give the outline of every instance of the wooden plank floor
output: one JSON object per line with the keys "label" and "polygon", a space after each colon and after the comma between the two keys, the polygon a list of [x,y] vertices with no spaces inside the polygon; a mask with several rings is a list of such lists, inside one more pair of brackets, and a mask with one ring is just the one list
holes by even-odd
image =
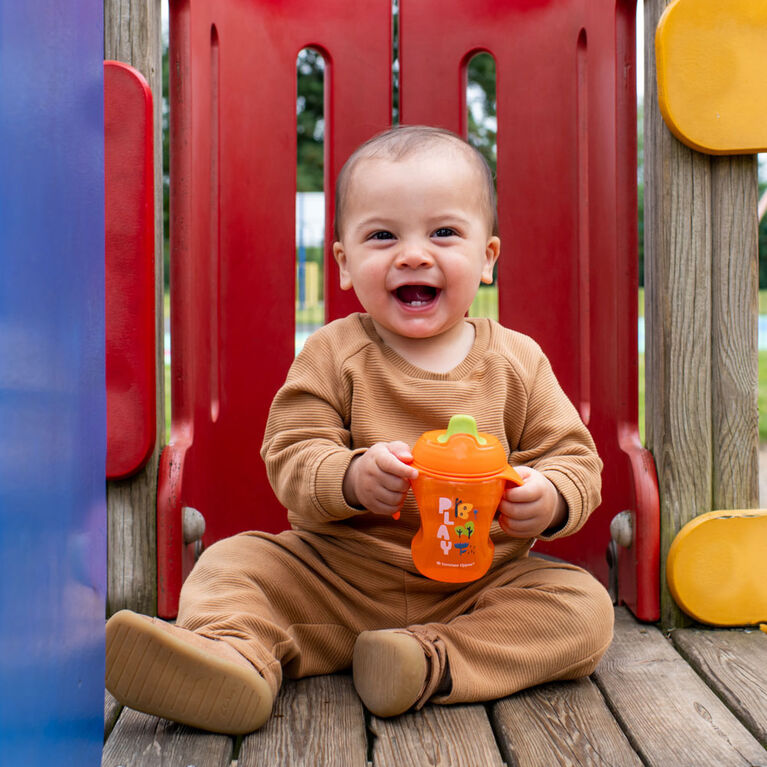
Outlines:
{"label": "wooden plank floor", "polygon": [[543,685],[486,705],[433,706],[392,719],[379,719],[366,712],[356,696],[348,674],[286,682],[276,702],[273,716],[262,730],[242,738],[213,735],[121,708],[107,693],[105,700],[105,742],[102,767],[455,767],[557,767],[561,765],[591,765],[679,767],[733,767],[741,765],[767,767],[767,634],[756,630],[678,630],[669,639],[654,627],[637,623],[625,609],[617,607],[615,641],[591,679]]}

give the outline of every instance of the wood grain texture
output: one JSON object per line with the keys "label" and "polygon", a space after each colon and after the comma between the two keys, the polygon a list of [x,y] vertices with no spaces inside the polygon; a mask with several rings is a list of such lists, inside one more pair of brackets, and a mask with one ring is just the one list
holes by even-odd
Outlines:
{"label": "wood grain texture", "polygon": [[161,123],[162,87],[161,0],[104,0],[105,58],[125,62],[139,70],[147,80],[153,93],[155,172],[155,263],[157,432],[155,449],[144,469],[129,479],[107,483],[107,510],[108,580],[107,615],[126,608],[152,615],[156,614],[157,584],[156,551],[156,509],[158,461],[165,435],[164,390],[163,254],[162,155]]}
{"label": "wood grain texture", "polygon": [[102,759],[102,767],[230,767],[234,742],[230,736],[212,734],[174,723],[125,708],[105,744]]}
{"label": "wood grain texture", "polygon": [[371,718],[370,728],[373,735],[372,760],[374,767],[476,767],[502,767],[503,763],[485,708],[481,705],[434,706],[390,719]]}
{"label": "wood grain texture", "polygon": [[117,701],[106,689],[104,695],[104,740],[106,741],[116,723],[119,716],[123,709],[122,704]]}
{"label": "wood grain texture", "polygon": [[640,767],[642,763],[615,720],[594,682],[588,678],[576,681],[545,684],[503,699],[491,707],[491,717],[501,753],[506,763],[518,767],[538,767],[542,765],[574,766],[579,765]]}
{"label": "wood grain texture", "polygon": [[758,505],[758,368],[757,345],[758,289],[758,194],[755,156],[713,157],[693,151],[676,140],[667,129],[658,109],[655,70],[654,30],[669,0],[645,0],[645,268],[647,332],[646,381],[647,439],[657,465],[661,507],[661,623],[668,628],[690,624],[673,601],[666,586],[665,563],[668,550],[679,529],[697,515],[715,509],[749,508]]}
{"label": "wood grain texture", "polygon": [[367,743],[364,710],[348,675],[332,675],[307,678],[299,681],[285,680],[275,704],[273,714],[264,727],[244,739],[238,757],[238,767],[273,767],[277,765],[289,765],[293,767],[365,767],[367,763]]}
{"label": "wood grain texture", "polygon": [[758,630],[712,630],[685,629],[672,632],[673,643],[687,661],[758,740],[767,748],[767,636]]}
{"label": "wood grain texture", "polygon": [[691,518],[712,508],[711,487],[712,463],[711,386],[711,167],[709,158],[682,145],[670,134],[658,110],[655,74],[654,31],[667,0],[646,0],[645,7],[645,252],[646,318],[647,326],[646,379],[647,440],[656,462],[660,494],[661,532],[661,619],[664,626],[683,626],[689,622],[674,603],[665,584],[665,559],[677,531]]}
{"label": "wood grain texture", "polygon": [[660,631],[653,627],[639,624],[623,607],[616,611],[615,639],[593,676],[616,718],[644,763],[649,766],[690,765],[697,767],[737,767],[741,765],[767,765],[767,752],[674,649]]}
{"label": "wood grain texture", "polygon": [[712,353],[713,509],[752,508],[758,506],[758,225],[757,215],[758,197],[757,163],[756,156],[710,157],[712,174]]}

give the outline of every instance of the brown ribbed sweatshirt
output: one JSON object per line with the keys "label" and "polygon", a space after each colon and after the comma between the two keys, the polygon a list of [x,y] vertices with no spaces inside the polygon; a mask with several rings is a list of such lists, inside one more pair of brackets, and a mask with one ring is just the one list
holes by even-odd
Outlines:
{"label": "brown ribbed sweatshirt", "polygon": [[[543,473],[558,489],[569,507],[565,525],[544,539],[568,536],[580,528],[600,501],[601,463],[591,437],[568,398],[561,389],[542,350],[532,339],[487,319],[469,319],[475,329],[475,343],[466,358],[449,373],[433,373],[413,366],[381,341],[368,314],[354,314],[320,328],[307,341],[272,403],[261,452],[273,490],[287,509],[292,528],[328,536],[362,556],[385,561],[415,573],[409,544],[419,525],[419,513],[409,492],[399,521],[347,505],[341,488],[344,474],[353,456],[377,442],[400,440],[412,446],[424,430],[445,429],[451,416],[459,412],[475,417],[479,430],[497,436],[514,466],[528,465]],[[509,538],[495,520],[490,533],[496,548],[493,567],[525,553],[534,541]]]}

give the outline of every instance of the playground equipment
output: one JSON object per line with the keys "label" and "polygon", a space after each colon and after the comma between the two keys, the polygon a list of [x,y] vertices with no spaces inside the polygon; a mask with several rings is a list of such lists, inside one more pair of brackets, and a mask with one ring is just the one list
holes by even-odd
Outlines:
{"label": "playground equipment", "polygon": [[765,49],[767,45],[767,8],[765,4],[748,0],[730,0],[726,4],[714,0],[680,0],[668,6],[659,22],[655,41],[658,82],[658,100],[661,112],[668,127],[679,140],[698,151],[717,155],[754,154],[767,148],[767,104],[764,91]]}
{"label": "playground equipment", "polygon": [[106,329],[107,479],[118,479],[132,475],[145,464],[154,447],[156,436],[156,409],[154,319],[154,169],[152,95],[146,80],[133,68],[119,62],[107,61],[104,66],[106,253]]}
{"label": "playground equipment", "polygon": [[[258,453],[269,404],[293,357],[294,265],[295,59],[301,47],[321,49],[327,61],[325,141],[328,224],[332,210],[334,177],[354,146],[391,123],[391,5],[387,0],[350,5],[339,0],[284,4],[204,1],[171,3],[171,237],[172,437],[161,458],[157,507],[159,614],[173,617],[181,584],[194,562],[196,543],[183,540],[183,509],[194,508],[206,519],[202,546],[248,527],[276,531],[285,527],[285,513],[273,499]],[[633,533],[627,547],[612,546],[612,570],[619,583],[619,597],[645,620],[659,617],[658,502],[652,459],[639,443],[637,426],[636,275],[636,111],[633,2],[566,0],[557,4],[420,0],[400,7],[400,120],[466,131],[465,79],[467,62],[480,50],[492,53],[497,62],[499,214],[504,250],[498,269],[500,322],[535,336],[551,359],[556,374],[592,432],[605,465],[603,503],[580,535],[536,548],[586,566],[608,584],[609,523],[618,513],[629,512]],[[326,319],[333,319],[358,308],[352,295],[339,290],[335,264],[326,247]]]}
{"label": "playground equipment", "polygon": [[105,493],[104,292],[104,146],[102,5],[94,0],[63,4],[46,0],[31,5],[2,0],[0,10],[0,277],[0,555],[3,565],[0,594],[0,765],[96,765],[100,762],[103,734],[104,616],[106,589]]}
{"label": "playground equipment", "polygon": [[[7,763],[95,763],[101,743],[104,580],[103,475],[106,460],[103,376],[103,192],[101,3],[19,3],[1,0],[3,34],[0,43],[3,171],[0,216],[4,274],[0,320],[2,359],[0,394],[0,545],[6,570],[1,593],[4,615],[0,754]],[[610,574],[603,558],[612,513],[628,510],[628,532],[619,551],[620,597],[646,617],[657,613],[657,499],[652,461],[636,439],[634,332],[633,2],[503,2],[433,4],[425,1],[402,6],[402,119],[463,129],[462,80],[464,65],[474,51],[490,49],[498,62],[501,127],[499,191],[507,236],[501,276],[501,319],[540,337],[611,468],[606,475],[606,504],[588,528],[594,539],[572,542],[604,580]],[[237,4],[173,1],[174,261],[187,272],[174,275],[175,435],[166,457],[161,530],[171,531],[162,566],[168,609],[193,552],[178,533],[184,505],[197,505],[214,527],[203,542],[259,521],[249,513],[232,519],[207,496],[240,511],[261,500],[264,485],[251,481],[265,406],[291,358],[293,231],[273,213],[292,209],[290,174],[295,53],[303,45],[318,45],[330,63],[328,171],[331,180],[351,147],[390,121],[388,4],[361,9],[344,2],[278,4],[300,18],[271,36],[276,5]],[[649,441],[659,469],[662,552],[689,516],[711,508],[747,508],[756,502],[755,361],[750,352],[756,315],[755,236],[756,175],[754,158],[706,157],[673,140],[656,114],[653,50],[648,48],[646,102]],[[154,559],[155,525],[126,523],[142,483],[157,470],[156,452],[139,477],[110,484],[110,521],[126,548],[110,552],[110,583],[138,602],[146,596]],[[253,338],[270,364],[250,367],[218,349],[253,350]],[[646,24],[652,30],[666,1],[646,0]],[[358,89],[362,40],[372,86]],[[542,304],[526,312],[526,294],[550,298],[556,317]],[[251,291],[256,276],[269,279],[268,304]],[[116,47],[111,18],[115,4],[106,4],[107,52]],[[328,299],[330,318],[350,309],[339,295]],[[260,133],[264,115],[280,112],[274,133]],[[126,567],[127,552],[140,551],[146,568]],[[276,236],[266,251],[258,243],[265,231]],[[758,9],[760,4],[727,3],[721,8]],[[237,107],[229,84],[248,94]],[[237,331],[231,322],[247,309],[247,322]],[[253,86],[260,68],[268,67],[275,79],[262,78]],[[139,66],[158,73],[159,58]],[[533,253],[535,268],[517,269]],[[672,609],[662,612],[664,623],[676,620]]]}
{"label": "playground equipment", "polygon": [[761,510],[708,511],[687,523],[675,538],[668,555],[667,572],[668,583],[673,597],[686,614],[703,623],[721,626],[740,626],[767,621],[767,511]]}

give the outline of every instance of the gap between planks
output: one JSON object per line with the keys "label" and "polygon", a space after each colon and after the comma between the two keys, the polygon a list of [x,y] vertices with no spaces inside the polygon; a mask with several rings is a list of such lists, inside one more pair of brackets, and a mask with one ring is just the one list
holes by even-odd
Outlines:
{"label": "gap between planks", "polygon": [[767,765],[767,752],[677,652],[657,628],[638,624],[623,607],[616,610],[616,628],[614,641],[595,672],[594,677],[611,709],[642,761],[651,767],[668,767],[672,765],[694,765],[698,767],[730,767]]}
{"label": "gap between planks", "polygon": [[675,630],[671,635],[674,645],[690,665],[763,746],[767,748],[767,635],[757,629],[729,630],[696,628]]}
{"label": "gap between planks", "polygon": [[[617,608],[615,640],[592,679],[543,685],[486,705],[433,706],[389,720],[367,716],[348,676],[343,674],[285,682],[267,726],[243,739],[241,749],[233,739],[186,728],[124,709],[106,742],[103,767],[147,767],[184,761],[202,767],[257,767],[261,765],[324,765],[334,767],[386,767],[391,764],[502,767],[537,767],[542,764],[639,765],[767,765],[767,753],[656,628],[637,623],[624,608]],[[749,671],[733,672],[731,659],[729,676],[720,670],[710,675],[748,707],[760,690],[759,655]],[[692,644],[703,657],[701,632],[686,630],[673,637],[678,646]],[[105,700],[105,728],[119,713],[119,705],[109,695]],[[756,679],[756,686],[744,692],[743,680]],[[744,653],[729,649],[724,656],[742,658]],[[716,632],[720,644],[733,632]],[[702,668],[687,649],[692,664]],[[761,713],[756,719],[765,724]]]}

